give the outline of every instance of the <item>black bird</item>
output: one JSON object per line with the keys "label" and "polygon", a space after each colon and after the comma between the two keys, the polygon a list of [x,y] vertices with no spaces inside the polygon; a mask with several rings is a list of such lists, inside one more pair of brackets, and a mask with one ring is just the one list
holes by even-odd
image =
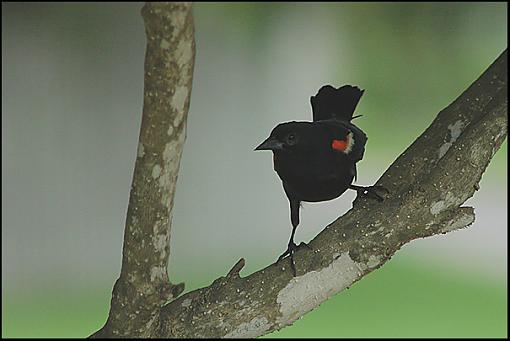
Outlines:
{"label": "black bird", "polygon": [[296,273],[293,255],[298,246],[294,242],[294,235],[299,222],[299,210],[302,202],[318,202],[331,200],[337,198],[348,189],[352,189],[363,195],[370,194],[380,201],[384,200],[377,192],[380,186],[363,187],[351,184],[356,177],[356,163],[363,158],[367,138],[364,132],[350,121],[358,116],[353,116],[356,107],[364,91],[355,86],[345,85],[336,89],[330,85],[325,85],[310,99],[313,115],[313,122],[287,122],[277,125],[266,140],[259,145],[255,150],[273,150],[274,169],[282,181],[283,187],[290,203],[290,219],[293,227],[287,250],[279,257],[278,261],[289,255],[294,277]]}

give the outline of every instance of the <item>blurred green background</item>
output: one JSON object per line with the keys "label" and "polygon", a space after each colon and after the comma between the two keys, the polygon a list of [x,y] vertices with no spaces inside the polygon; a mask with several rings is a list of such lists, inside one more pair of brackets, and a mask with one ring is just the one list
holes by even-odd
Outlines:
{"label": "blurred green background", "polygon": [[[366,89],[356,113],[365,115],[356,122],[369,136],[366,154],[358,169],[358,184],[373,184],[391,162],[428,126],[437,113],[461,93],[507,46],[507,3],[196,3],[195,14],[197,52],[187,138],[180,171],[173,216],[170,275],[174,282],[186,281],[188,291],[208,284],[227,271],[242,256],[247,260],[244,276],[274,261],[285,248],[290,230],[287,202],[268,153],[251,152],[278,122],[310,119],[309,97],[325,84],[354,84]],[[2,337],[85,337],[101,327],[107,317],[112,286],[120,271],[123,229],[136,150],[142,103],[145,38],[139,3],[2,3]],[[384,266],[290,326],[267,337],[507,337],[507,145],[506,141],[482,178],[481,189],[466,203],[475,207],[477,220],[469,229],[408,243]],[[296,241],[309,241],[325,226],[350,207],[354,192],[330,202],[305,205]]]}

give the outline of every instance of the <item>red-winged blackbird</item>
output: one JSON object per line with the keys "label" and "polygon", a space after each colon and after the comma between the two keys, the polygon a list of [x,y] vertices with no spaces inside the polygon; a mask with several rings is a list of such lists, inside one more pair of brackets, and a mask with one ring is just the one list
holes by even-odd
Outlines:
{"label": "red-winged blackbird", "polygon": [[294,235],[299,222],[299,211],[301,202],[317,202],[331,200],[338,197],[348,189],[354,189],[360,194],[371,194],[377,199],[382,201],[382,197],[375,191],[380,186],[364,187],[351,185],[356,176],[356,163],[362,159],[367,138],[364,132],[350,121],[358,116],[353,117],[354,111],[364,91],[354,86],[346,85],[336,89],[329,85],[325,85],[310,99],[313,115],[313,122],[288,122],[277,125],[266,140],[259,145],[255,150],[273,150],[274,169],[282,181],[284,190],[290,202],[291,223],[293,227],[287,250],[279,257],[278,261],[289,255],[294,277],[296,273],[293,255],[298,246],[294,242]]}

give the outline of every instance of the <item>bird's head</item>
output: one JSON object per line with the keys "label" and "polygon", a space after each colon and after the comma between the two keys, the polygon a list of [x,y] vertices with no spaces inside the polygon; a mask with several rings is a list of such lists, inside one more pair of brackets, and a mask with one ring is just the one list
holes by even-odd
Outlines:
{"label": "bird's head", "polygon": [[297,122],[293,121],[280,124],[273,129],[269,137],[258,146],[254,150],[289,151],[295,149],[299,149],[299,147],[306,138],[309,129],[307,129],[310,124],[309,122]]}

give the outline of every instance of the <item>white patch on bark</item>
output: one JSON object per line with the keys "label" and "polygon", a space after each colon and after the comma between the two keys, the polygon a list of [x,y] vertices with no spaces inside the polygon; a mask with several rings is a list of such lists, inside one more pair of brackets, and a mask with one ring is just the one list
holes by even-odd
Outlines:
{"label": "white patch on bark", "polygon": [[224,336],[226,338],[254,338],[264,334],[264,332],[270,329],[271,325],[266,317],[255,317],[249,322],[243,323],[238,326],[233,330]]}
{"label": "white patch on bark", "polygon": [[163,49],[168,49],[170,48],[170,44],[166,39],[162,39],[160,44],[160,48]]}
{"label": "white patch on bark", "polygon": [[189,39],[183,39],[179,41],[176,52],[176,57],[179,68],[180,67],[186,66],[192,56],[192,41]]}
{"label": "white patch on bark", "polygon": [[173,28],[172,33],[172,40],[176,39],[183,28],[184,28],[185,24],[185,18],[186,20],[185,12],[180,10],[172,10],[168,16]]}
{"label": "white patch on bark", "polygon": [[449,142],[447,142],[440,146],[439,151],[439,158],[442,158],[446,153],[448,151],[452,144]]}
{"label": "white patch on bark", "polygon": [[163,156],[164,166],[163,171],[159,178],[159,185],[161,189],[162,194],[161,198],[162,204],[169,208],[170,202],[170,197],[173,192],[173,189],[175,185],[174,180],[178,167],[179,160],[177,150],[179,142],[174,140],[166,144],[163,152]]}
{"label": "white patch on bark", "polygon": [[175,177],[176,179],[180,159],[178,149],[183,143],[185,134],[184,129],[181,129],[178,136],[177,136],[165,145],[162,156],[163,160],[163,167],[160,174],[158,183],[161,190],[161,203],[170,209],[170,199],[175,186]]}
{"label": "white patch on bark", "polygon": [[161,280],[166,280],[166,272],[164,267],[159,266],[155,266],[151,268],[150,272],[150,276],[151,282],[154,282],[156,279]]}
{"label": "white patch on bark", "polygon": [[144,149],[144,145],[140,142],[138,145],[137,153],[137,157],[139,158],[143,157],[145,153]]}
{"label": "white patch on bark", "polygon": [[460,229],[472,224],[473,223],[475,219],[474,215],[468,214],[464,214],[464,215],[457,219],[452,220],[447,223],[444,227],[442,227],[440,231],[444,233]]}
{"label": "white patch on bark", "polygon": [[151,238],[152,246],[154,247],[155,253],[159,255],[160,260],[164,260],[168,258],[168,254],[167,247],[169,245],[170,237],[170,232],[169,221],[167,217],[163,217],[156,221],[153,227],[153,233]]}
{"label": "white patch on bark", "polygon": [[461,134],[462,133],[462,129],[464,125],[463,121],[459,120],[454,123],[455,124],[451,124],[447,127],[450,131],[450,140],[442,145],[439,149],[439,158],[442,158]]}
{"label": "white patch on bark", "polygon": [[177,154],[177,141],[173,140],[166,144],[162,154],[163,159],[166,164],[170,162],[176,158]]}
{"label": "white patch on bark", "polygon": [[188,298],[187,298],[184,300],[183,301],[181,305],[182,307],[186,308],[190,306],[192,302],[192,300]]}
{"label": "white patch on bark", "polygon": [[157,163],[153,168],[152,172],[152,176],[155,180],[156,179],[160,176],[161,172],[161,168]]}
{"label": "white patch on bark", "polygon": [[452,194],[448,192],[443,200],[440,200],[436,202],[431,205],[430,210],[431,214],[435,216],[447,209],[458,203],[458,199]]}
{"label": "white patch on bark", "polygon": [[[471,146],[470,155],[472,161],[476,164],[477,164],[482,160],[486,158],[485,153],[486,155],[487,151],[484,147],[485,146],[476,143]],[[494,150],[493,149],[492,154],[493,155],[494,154]]]}
{"label": "white patch on bark", "polygon": [[153,229],[153,236],[155,236],[159,234],[165,233],[166,229],[165,219],[163,218],[164,219],[159,218],[154,224]]}
{"label": "white patch on bark", "polygon": [[168,132],[167,130],[167,135],[170,136],[173,134],[174,129],[172,125],[169,125]]}
{"label": "white patch on bark", "polygon": [[185,86],[177,86],[171,99],[171,107],[175,110],[176,114],[176,115],[173,122],[174,127],[177,127],[181,122],[183,118],[184,114],[184,107],[186,100],[188,96],[188,88]]}
{"label": "white patch on bark", "polygon": [[377,266],[377,265],[381,263],[381,258],[377,256],[373,255],[371,255],[367,263],[368,268],[372,269],[373,268]]}
{"label": "white patch on bark", "polygon": [[430,210],[431,214],[435,216],[435,215],[439,214],[443,209],[444,211],[444,203],[443,199],[432,204]]}
{"label": "white patch on bark", "polygon": [[131,223],[129,226],[129,229],[133,234],[136,229],[137,229],[138,225],[138,220],[137,216],[133,215],[132,214]]}
{"label": "white patch on bark", "polygon": [[167,245],[167,235],[165,234],[155,234],[153,237],[153,245],[156,250],[163,253],[164,250]]}
{"label": "white patch on bark", "polygon": [[[276,322],[282,325],[287,325],[314,308],[324,301],[352,284],[368,267],[364,264],[354,262],[350,257],[347,251],[345,252],[328,266],[319,271],[312,271],[301,276],[293,278],[279,293],[277,297],[277,303],[279,303],[281,315]],[[375,260],[373,260],[371,265],[375,264]]]}
{"label": "white patch on bark", "polygon": [[452,142],[455,142],[460,135],[461,135],[464,124],[461,120],[457,120],[453,125],[449,125],[448,128],[450,130],[451,134],[451,138]]}

